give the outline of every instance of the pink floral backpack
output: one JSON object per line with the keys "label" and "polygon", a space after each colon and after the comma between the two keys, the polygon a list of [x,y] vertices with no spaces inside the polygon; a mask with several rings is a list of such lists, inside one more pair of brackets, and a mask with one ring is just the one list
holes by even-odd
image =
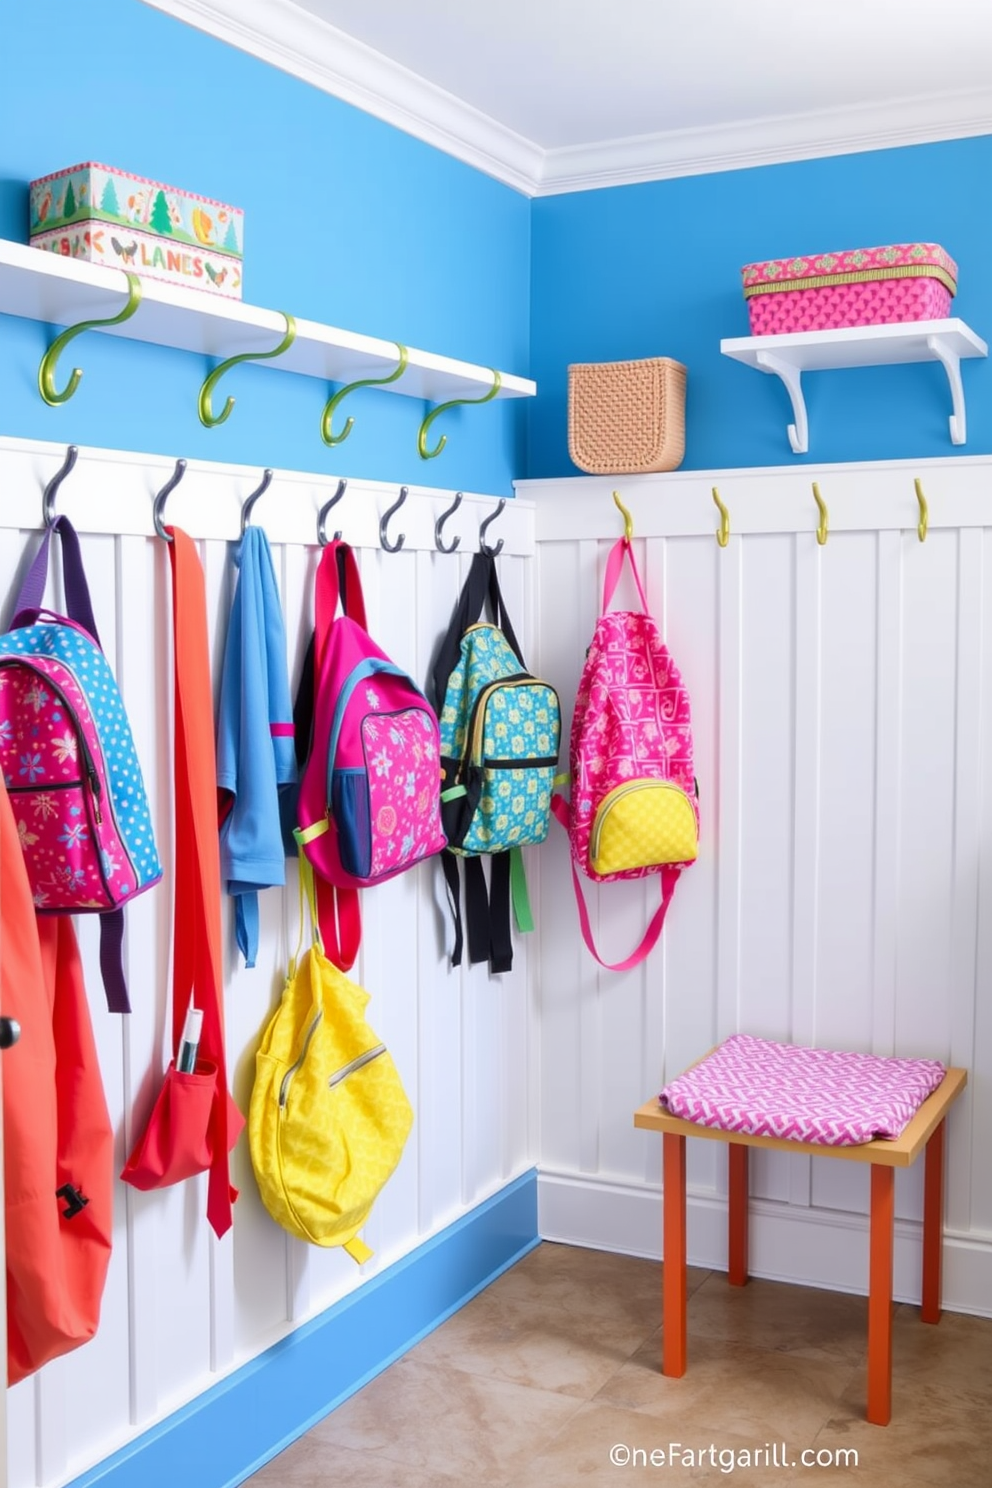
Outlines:
{"label": "pink floral backpack", "polygon": [[[347,544],[336,540],[324,548],[315,584],[314,703],[311,748],[299,788],[296,839],[317,877],[319,921],[329,959],[347,971],[357,952],[360,927],[356,890],[388,880],[446,846],[440,820],[440,757],[438,720],[422,691],[376,644],[368,634],[361,585],[354,553]],[[334,618],[340,599],[344,612]]]}
{"label": "pink floral backpack", "polygon": [[[573,881],[583,937],[592,955],[609,970],[628,970],[641,962],[657,943],[681,870],[696,859],[698,839],[698,791],[694,775],[689,697],[680,674],[651,617],[629,539],[624,537],[611,549],[606,568],[602,609],[580,680],[570,740],[570,803],[556,794],[551,808],[570,836]],[[605,963],[596,948],[577,868],[596,882],[659,876],[661,900],[637,949],[620,963]],[[630,564],[643,611],[608,611],[626,558]]]}

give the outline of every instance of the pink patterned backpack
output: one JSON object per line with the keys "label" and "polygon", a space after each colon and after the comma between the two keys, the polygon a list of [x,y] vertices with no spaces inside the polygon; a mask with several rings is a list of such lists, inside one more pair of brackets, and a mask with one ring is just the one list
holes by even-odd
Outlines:
{"label": "pink patterned backpack", "polygon": [[[15,603],[11,629],[0,637],[0,763],[15,817],[37,914],[101,914],[100,965],[111,1012],[130,1012],[122,961],[123,903],[157,883],[162,876],[143,779],[124,706],[99,641],[77,535],[64,515],[46,528],[44,538]],[[42,608],[53,532],[61,539],[67,616]]]}
{"label": "pink patterned backpack", "polygon": [[[314,706],[311,748],[300,786],[295,837],[317,875],[320,926],[329,958],[344,971],[354,962],[360,928],[355,890],[384,882],[446,846],[440,820],[440,758],[438,720],[419,687],[379,649],[367,632],[363,597],[354,553],[348,545],[336,540],[324,548],[316,580],[314,667]],[[340,597],[345,613],[334,618]],[[321,895],[321,881],[335,892]]]}
{"label": "pink patterned backpack", "polygon": [[[582,932],[589,951],[609,970],[628,970],[644,959],[658,941],[679,874],[698,854],[698,792],[694,775],[689,697],[678,671],[651,618],[629,540],[624,537],[611,549],[606,568],[603,605],[580,681],[570,740],[570,803],[555,795],[551,808],[569,833],[573,863],[572,874]],[[660,875],[661,901],[637,950],[621,962],[607,964],[597,952],[576,867],[597,882]],[[643,612],[608,611],[626,558],[630,563]]]}

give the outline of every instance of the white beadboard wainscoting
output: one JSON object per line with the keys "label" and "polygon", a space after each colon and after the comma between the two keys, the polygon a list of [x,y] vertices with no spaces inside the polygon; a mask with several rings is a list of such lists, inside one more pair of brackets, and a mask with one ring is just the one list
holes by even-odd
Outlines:
{"label": "white beadboard wainscoting", "polygon": [[[702,816],[701,858],[679,884],[663,942],[641,968],[623,975],[597,969],[579,935],[563,832],[529,855],[537,936],[516,940],[515,970],[504,978],[446,965],[450,933],[436,866],[428,864],[364,896],[365,936],[358,977],[371,993],[370,1020],[394,1053],[417,1116],[407,1151],[364,1233],[377,1254],[367,1268],[288,1238],[261,1209],[243,1137],[232,1160],[240,1195],[233,1231],[218,1243],[206,1227],[203,1179],[149,1195],[118,1185],[115,1248],[97,1338],[9,1391],[9,1488],[58,1487],[133,1441],[281,1340],[300,1340],[317,1319],[538,1165],[542,1236],[647,1255],[660,1255],[660,1143],[631,1125],[635,1106],[732,1030],[806,1043],[940,1058],[968,1068],[970,1085],[948,1119],[946,1305],[992,1314],[992,728],[989,718],[992,612],[983,595],[992,570],[992,457],[929,462],[524,482],[488,535],[505,539],[500,578],[531,667],[561,691],[566,727],[599,602],[605,554],[623,525],[609,495],[616,486],[631,509],[648,596],[691,691]],[[100,630],[124,694],[149,788],[166,881],[127,908],[127,964],[135,1013],[123,1021],[104,1010],[93,920],[78,921],[120,1164],[142,1126],[168,1058],[171,847],[170,592],[166,546],[152,535],[151,499],[173,471],[172,459],[84,448],[56,503],[79,527]],[[328,522],[358,546],[371,629],[388,653],[423,683],[494,498],[469,494],[444,531],[463,540],[457,556],[434,551],[433,525],[455,493],[415,486],[388,531],[407,534],[402,553],[381,552],[377,525],[399,488],[354,480]],[[752,1155],[751,1257],[754,1273],[864,1292],[867,1272],[867,1170],[758,1151]],[[286,890],[263,893],[259,966],[240,967],[225,902],[226,1013],[234,1096],[247,1108],[257,1039],[278,998],[296,927],[296,880],[291,866]],[[217,679],[233,585],[240,508],[262,471],[192,461],[165,514],[201,541]],[[279,471],[253,514],[270,535],[283,594],[293,686],[309,629],[317,510],[338,487],[335,477]],[[0,587],[11,596],[38,539],[44,485],[62,462],[62,446],[0,438]],[[724,1265],[726,1157],[717,1143],[689,1143],[689,1259]],[[587,888],[604,954],[616,960],[640,938],[657,890],[652,882]],[[897,1294],[918,1296],[921,1172],[897,1175]],[[830,511],[827,545],[817,545],[814,478]],[[108,1482],[157,1485],[137,1458]],[[729,545],[718,547],[714,483],[730,513]],[[929,534],[918,542],[917,476],[929,503]]]}
{"label": "white beadboard wainscoting", "polygon": [[[992,1316],[992,603],[992,457],[519,482],[517,492],[535,501],[537,534],[537,665],[561,690],[568,725],[584,653],[598,613],[606,553],[624,528],[610,495],[617,488],[634,517],[635,544],[650,603],[691,693],[701,815],[701,856],[678,884],[662,944],[640,968],[621,974],[597,968],[579,936],[563,832],[541,849],[541,910],[538,969],[541,1104],[539,1226],[543,1237],[652,1256],[661,1255],[660,1141],[632,1127],[634,1108],[731,1032],[888,1055],[932,1057],[969,1069],[969,1086],[949,1118],[944,1303]],[[868,1167],[756,1150],[752,1152],[751,1263],[754,1274],[861,1292],[867,1291]],[[688,1143],[690,1262],[726,1265],[726,1153],[721,1143]],[[657,882],[585,887],[604,959],[618,961],[636,946],[658,897]],[[896,1292],[902,1299],[919,1299],[922,1164],[897,1175]],[[828,541],[818,544],[814,479],[828,508]],[[730,514],[730,542],[720,548],[714,485]],[[920,542],[917,478],[928,506],[929,530]]]}
{"label": "white beadboard wainscoting", "polygon": [[[526,939],[517,943],[513,973],[490,979],[485,967],[450,971],[444,946],[451,936],[437,864],[431,862],[363,895],[364,944],[355,976],[370,991],[369,1022],[390,1047],[415,1110],[415,1124],[401,1164],[379,1199],[364,1233],[376,1256],[361,1272],[347,1255],[294,1241],[267,1216],[258,1197],[244,1136],[232,1156],[232,1177],[240,1192],[233,1230],[218,1243],[205,1221],[205,1178],[150,1194],[117,1184],[114,1249],[96,1339],[8,1391],[9,1488],[59,1484],[87,1469],[468,1211],[536,1161],[536,1069],[529,1064],[533,999]],[[152,535],[152,499],[174,470],[171,458],[83,448],[56,501],[79,531],[98,627],[124,697],[149,793],[165,875],[161,886],[127,906],[126,968],[134,1011],[127,1019],[107,1014],[98,965],[98,928],[94,916],[77,919],[102,1070],[116,1135],[118,1169],[143,1127],[168,1060],[171,921],[171,602],[167,545]],[[446,628],[477,543],[479,521],[496,510],[495,498],[467,496],[442,535],[462,537],[457,555],[435,552],[433,525],[455,494],[413,486],[406,506],[389,521],[389,537],[407,534],[401,553],[380,550],[377,523],[399,489],[355,480],[327,522],[357,544],[371,632],[391,657],[424,685],[436,640]],[[298,922],[295,868],[288,865],[287,887],[260,895],[261,933],[257,967],[247,971],[237,955],[229,900],[224,903],[227,1038],[233,1095],[247,1111],[258,1037],[278,1001]],[[259,469],[191,462],[164,515],[201,541],[217,681],[235,577],[232,555],[243,500],[259,484]],[[335,478],[279,471],[252,515],[268,532],[281,585],[294,693],[311,620],[317,511],[338,486]],[[42,488],[62,463],[65,447],[0,438],[0,592],[7,596],[3,621],[42,526]],[[488,536],[504,538],[501,581],[524,646],[532,636],[533,511],[511,500]]]}

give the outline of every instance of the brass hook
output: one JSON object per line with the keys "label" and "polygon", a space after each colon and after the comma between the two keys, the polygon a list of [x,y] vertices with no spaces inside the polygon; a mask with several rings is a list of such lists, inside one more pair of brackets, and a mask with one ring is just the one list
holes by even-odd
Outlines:
{"label": "brass hook", "polygon": [[235,398],[229,395],[221,413],[215,415],[212,406],[212,395],[218,381],[229,369],[242,362],[276,358],[290,349],[296,337],[295,317],[283,312],[286,323],[286,331],[278,346],[271,350],[255,353],[242,353],[222,361],[205,379],[198,397],[198,411],[201,423],[208,427],[214,427],[224,422],[229,416],[234,406]]}
{"label": "brass hook", "polygon": [[405,540],[405,534],[401,532],[395,542],[390,542],[386,536],[386,527],[391,516],[403,506],[409,494],[408,487],[404,485],[401,487],[399,499],[384,513],[380,521],[379,528],[381,545],[386,552],[397,552],[403,547]]}
{"label": "brass hook", "polygon": [[251,513],[256,503],[269,487],[273,478],[273,472],[271,468],[266,468],[261,482],[257,488],[245,501],[242,507],[241,518],[241,537],[243,538],[248,525]]}
{"label": "brass hook", "polygon": [[435,449],[428,450],[426,441],[428,428],[438,416],[445,411],[456,406],[472,404],[483,404],[495,398],[501,386],[501,372],[492,368],[493,386],[480,398],[457,398],[441,404],[427,415],[422,422],[418,435],[418,451],[423,460],[433,458],[440,454],[447,442],[447,436],[442,433]]}
{"label": "brass hook", "polygon": [[435,543],[438,551],[449,554],[454,552],[460,546],[460,536],[454,536],[450,543],[446,544],[442,541],[441,532],[443,526],[447,519],[457,511],[463,500],[463,493],[458,491],[452,504],[435,520]]}
{"label": "brass hook", "polygon": [[[320,509],[317,520],[317,533],[319,546],[323,547],[327,545],[328,539],[325,528],[326,520],[331,510],[338,504],[345,494],[347,486],[347,478],[339,478],[337,490]],[[340,540],[342,536],[341,530],[337,530],[334,534],[334,540]]]}
{"label": "brass hook", "polygon": [[828,539],[828,509],[820,493],[818,483],[814,481],[812,485],[812,492],[819,511],[820,520],[816,531],[817,543],[824,546]]}
{"label": "brass hook", "polygon": [[65,403],[75,392],[83,374],[82,368],[74,368],[64,391],[60,393],[55,389],[54,380],[55,366],[61,353],[71,340],[86,330],[114,326],[127,320],[135,313],[141,300],[142,290],[141,281],[135,273],[125,271],[128,288],[127,302],[119,313],[111,318],[87,320],[65,330],[53,342],[44,355],[39,366],[38,381],[40,395],[51,407]]}
{"label": "brass hook", "polygon": [[46,485],[43,497],[43,512],[45,527],[52,527],[56,521],[55,506],[55,501],[57,493],[62,483],[74,467],[78,454],[78,446],[70,445],[67,449],[66,455],[62,466]]}
{"label": "brass hook", "polygon": [[729,512],[719,495],[718,489],[714,486],[712,490],[713,499],[720,513],[720,526],[716,534],[718,543],[721,548],[725,548],[729,542],[730,532],[730,521]]}
{"label": "brass hook", "polygon": [[172,542],[173,538],[165,529],[163,523],[163,516],[166,499],[178,484],[185,474],[187,463],[185,459],[179,458],[176,462],[173,474],[154,498],[153,507],[153,524],[156,534],[165,541]]}
{"label": "brass hook", "polygon": [[505,508],[506,500],[501,498],[495,510],[480,523],[479,534],[480,551],[494,557],[500,554],[504,546],[504,541],[501,537],[493,547],[489,545],[484,541],[487,530],[500,515]]}
{"label": "brass hook", "polygon": [[350,435],[354,422],[354,418],[348,415],[342,433],[335,435],[332,430],[332,424],[334,412],[345,397],[352,392],[363,387],[382,386],[393,382],[400,378],[407,367],[409,354],[407,347],[401,343],[396,343],[400,361],[394,371],[382,378],[371,378],[355,381],[343,387],[330,398],[324,408],[320,426],[321,438],[327,445],[332,447],[340,444]]}
{"label": "brass hook", "polygon": [[632,541],[633,535],[633,520],[631,514],[621,501],[619,492],[614,490],[612,494],[614,502],[624,518],[625,539],[628,544]]}
{"label": "brass hook", "polygon": [[920,543],[926,540],[929,518],[928,505],[922,489],[921,479],[916,478],[914,484],[920,512],[920,518],[917,529]]}

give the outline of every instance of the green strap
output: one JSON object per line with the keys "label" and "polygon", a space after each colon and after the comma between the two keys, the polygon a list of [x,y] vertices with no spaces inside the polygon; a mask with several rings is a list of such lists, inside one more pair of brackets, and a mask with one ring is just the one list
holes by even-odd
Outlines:
{"label": "green strap", "polygon": [[532,932],[535,928],[530,902],[522,853],[519,847],[512,847],[510,851],[510,870],[511,896],[517,928],[522,933]]}
{"label": "green strap", "polygon": [[467,795],[467,788],[463,785],[457,785],[441,792],[440,799],[442,803]]}

